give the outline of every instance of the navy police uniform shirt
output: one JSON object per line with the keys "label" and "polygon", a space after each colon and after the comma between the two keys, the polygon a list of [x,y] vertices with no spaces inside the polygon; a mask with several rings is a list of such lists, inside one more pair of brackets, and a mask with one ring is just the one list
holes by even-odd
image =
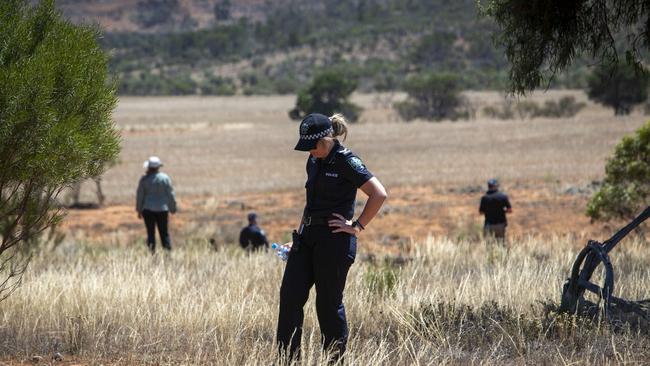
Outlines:
{"label": "navy police uniform shirt", "polygon": [[247,249],[257,249],[263,246],[268,247],[268,241],[266,237],[265,232],[256,225],[249,225],[241,230],[240,235],[239,241],[242,248]]}
{"label": "navy police uniform shirt", "polygon": [[372,173],[368,170],[359,157],[351,151],[340,144],[339,140],[334,140],[335,144],[328,156],[322,159],[317,159],[310,155],[306,167],[308,179],[305,185],[307,198],[306,203],[305,214],[314,217],[329,217],[335,212],[350,220],[354,215],[354,211],[357,189],[373,177]]}
{"label": "navy police uniform shirt", "polygon": [[481,199],[479,211],[485,213],[485,225],[503,224],[507,224],[506,214],[505,210],[511,208],[511,206],[507,195],[499,191],[493,190],[489,190]]}

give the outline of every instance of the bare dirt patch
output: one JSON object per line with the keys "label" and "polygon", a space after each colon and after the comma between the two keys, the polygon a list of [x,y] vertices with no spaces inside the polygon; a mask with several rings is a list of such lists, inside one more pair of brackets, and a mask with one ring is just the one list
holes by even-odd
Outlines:
{"label": "bare dirt patch", "polygon": [[[478,203],[483,190],[481,186],[439,187],[429,185],[389,186],[390,197],[382,211],[362,235],[362,244],[370,251],[395,252],[429,236],[448,236],[455,239],[473,239],[480,235],[483,219],[478,213]],[[202,196],[184,197],[179,201],[180,212],[171,218],[173,234],[178,245],[184,245],[184,241],[195,239],[206,241],[213,237],[220,244],[230,245],[236,242],[239,229],[245,224],[246,213],[256,211],[260,216],[260,224],[267,232],[270,240],[279,242],[287,240],[289,232],[298,225],[304,202],[303,190],[285,190],[266,193],[248,193],[219,196]],[[528,182],[507,185],[503,188],[510,195],[514,211],[509,217],[508,235],[512,238],[523,238],[527,236],[552,236],[575,235],[577,245],[583,245],[587,237],[604,238],[613,228],[599,224],[591,224],[584,214],[584,208],[588,198],[587,194],[564,193],[565,189],[556,184]],[[96,210],[70,210],[63,227],[69,238],[83,239],[110,245],[131,245],[144,238],[144,226],[131,205],[112,205]],[[360,191],[357,215],[365,201]]]}

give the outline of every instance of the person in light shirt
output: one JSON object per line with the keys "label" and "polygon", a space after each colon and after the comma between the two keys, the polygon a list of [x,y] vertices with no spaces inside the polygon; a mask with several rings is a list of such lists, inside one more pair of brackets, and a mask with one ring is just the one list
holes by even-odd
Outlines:
{"label": "person in light shirt", "polygon": [[171,179],[168,175],[159,171],[163,165],[160,159],[156,156],[152,156],[143,164],[147,172],[141,178],[137,187],[136,200],[136,210],[139,218],[144,220],[147,233],[147,245],[153,255],[155,253],[156,241],[155,232],[157,227],[159,233],[163,248],[167,250],[171,250],[171,242],[168,225],[169,223],[169,214],[175,214],[177,210],[175,195]]}

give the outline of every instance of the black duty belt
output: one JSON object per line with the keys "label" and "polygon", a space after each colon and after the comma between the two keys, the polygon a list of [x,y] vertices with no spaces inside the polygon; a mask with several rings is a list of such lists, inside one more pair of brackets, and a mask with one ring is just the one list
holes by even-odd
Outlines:
{"label": "black duty belt", "polygon": [[328,221],[332,218],[328,217],[321,217],[307,216],[303,216],[303,225],[307,227],[312,226],[328,226]]}

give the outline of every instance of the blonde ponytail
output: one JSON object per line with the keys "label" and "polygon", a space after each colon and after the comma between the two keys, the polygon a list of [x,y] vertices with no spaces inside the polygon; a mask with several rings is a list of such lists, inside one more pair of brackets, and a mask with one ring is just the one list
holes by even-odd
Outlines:
{"label": "blonde ponytail", "polygon": [[332,127],[334,132],[332,136],[334,137],[343,136],[343,142],[347,138],[348,130],[347,121],[343,115],[339,113],[337,113],[330,117],[332,123]]}

